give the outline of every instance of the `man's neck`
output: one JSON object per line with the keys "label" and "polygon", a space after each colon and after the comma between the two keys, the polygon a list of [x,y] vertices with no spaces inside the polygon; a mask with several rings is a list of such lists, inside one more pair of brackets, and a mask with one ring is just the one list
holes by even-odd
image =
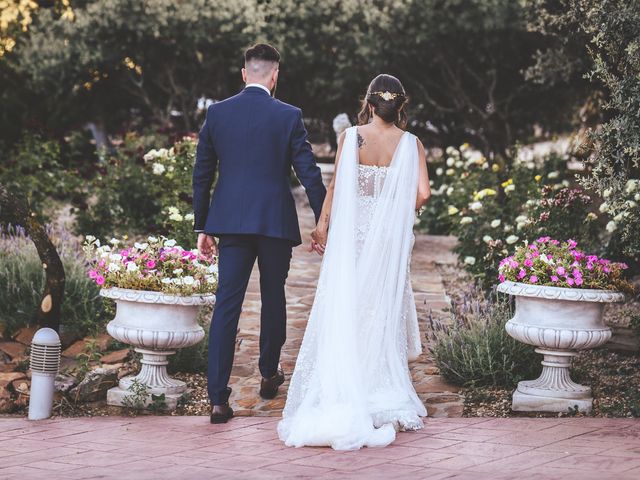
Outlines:
{"label": "man's neck", "polygon": [[254,87],[260,88],[262,89],[270,95],[271,95],[271,93],[268,87],[260,83],[250,82],[248,82],[245,87],[245,88]]}

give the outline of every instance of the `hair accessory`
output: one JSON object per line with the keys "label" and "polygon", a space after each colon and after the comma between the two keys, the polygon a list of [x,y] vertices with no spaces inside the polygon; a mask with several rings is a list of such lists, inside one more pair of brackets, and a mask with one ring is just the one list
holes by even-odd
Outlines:
{"label": "hair accessory", "polygon": [[383,91],[379,91],[375,92],[371,92],[369,95],[376,95],[380,96],[383,100],[388,101],[395,99],[395,98],[404,96],[404,94],[402,93],[394,93],[387,91],[381,92]]}

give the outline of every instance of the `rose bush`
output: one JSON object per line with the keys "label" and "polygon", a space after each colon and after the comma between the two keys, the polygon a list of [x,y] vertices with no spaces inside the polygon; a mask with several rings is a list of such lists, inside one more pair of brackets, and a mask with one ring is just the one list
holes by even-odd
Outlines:
{"label": "rose bush", "polygon": [[87,236],[83,248],[89,259],[89,277],[101,288],[115,287],[138,290],[158,291],[170,294],[186,295],[214,293],[217,287],[217,277],[218,271],[216,261],[199,254],[197,250],[186,250],[178,246],[176,240],[149,236],[146,242],[136,242],[133,246],[121,247],[122,241],[114,238],[104,245],[93,236]]}

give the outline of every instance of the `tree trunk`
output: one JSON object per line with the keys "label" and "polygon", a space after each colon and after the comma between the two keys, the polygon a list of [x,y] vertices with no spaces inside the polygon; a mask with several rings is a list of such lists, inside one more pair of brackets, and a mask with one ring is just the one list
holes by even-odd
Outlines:
{"label": "tree trunk", "polygon": [[65,274],[63,265],[54,245],[47,234],[45,227],[37,218],[36,214],[30,210],[25,202],[9,191],[2,185],[0,185],[0,222],[19,225],[25,228],[26,233],[33,242],[36,248],[46,274],[46,282],[39,308],[35,315],[35,323],[39,326],[52,328],[59,332],[61,310],[61,306],[63,298],[65,285]]}

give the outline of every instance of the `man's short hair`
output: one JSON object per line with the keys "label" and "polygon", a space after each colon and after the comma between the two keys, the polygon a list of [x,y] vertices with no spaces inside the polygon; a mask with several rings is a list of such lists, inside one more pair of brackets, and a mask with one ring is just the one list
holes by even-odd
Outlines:
{"label": "man's short hair", "polygon": [[267,62],[280,63],[280,55],[276,48],[268,44],[260,43],[254,45],[246,50],[244,54],[245,64],[251,61],[256,60]]}

